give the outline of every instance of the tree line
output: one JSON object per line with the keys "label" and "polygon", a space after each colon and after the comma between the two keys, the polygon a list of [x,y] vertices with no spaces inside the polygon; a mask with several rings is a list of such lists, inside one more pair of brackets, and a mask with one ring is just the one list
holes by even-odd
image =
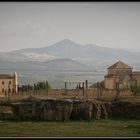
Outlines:
{"label": "tree line", "polygon": [[49,85],[48,81],[41,81],[39,82],[38,82],[32,85],[28,84],[26,85],[22,85],[18,87],[18,91],[27,92],[28,91],[39,90],[46,89],[47,90],[51,88],[50,83]]}

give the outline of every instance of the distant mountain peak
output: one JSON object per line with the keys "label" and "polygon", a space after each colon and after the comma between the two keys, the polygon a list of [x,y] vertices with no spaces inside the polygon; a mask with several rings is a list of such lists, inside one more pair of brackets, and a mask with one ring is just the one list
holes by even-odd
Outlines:
{"label": "distant mountain peak", "polygon": [[73,42],[73,41],[67,38],[64,39],[60,41],[69,42]]}
{"label": "distant mountain peak", "polygon": [[66,38],[67,39],[64,39],[56,43],[56,44],[60,43],[58,44],[71,44],[80,45],[74,41],[71,40]]}

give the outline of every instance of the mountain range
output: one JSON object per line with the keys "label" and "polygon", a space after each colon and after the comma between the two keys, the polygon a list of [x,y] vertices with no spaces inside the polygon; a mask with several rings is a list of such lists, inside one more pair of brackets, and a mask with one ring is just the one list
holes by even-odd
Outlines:
{"label": "mountain range", "polygon": [[[32,66],[33,62],[37,62],[39,66],[43,66],[45,65],[51,69],[51,68],[50,64],[55,65],[55,62],[60,64],[61,66],[61,59],[63,64],[65,59],[65,65],[67,61],[67,64],[66,69],[72,68],[71,63],[80,64],[76,66],[79,66],[81,63],[81,67],[79,67],[82,71],[82,67],[88,67],[88,69],[95,69],[104,68],[119,60],[124,61],[124,62],[137,67],[138,68],[140,68],[139,64],[140,56],[140,52],[130,52],[125,50],[109,48],[101,47],[94,44],[81,45],[74,42],[68,39],[64,39],[64,40],[49,46],[40,48],[28,48],[4,53],[0,53],[0,60],[4,62],[14,62],[17,66],[20,61],[20,64],[24,62],[25,63],[30,63],[28,68]],[[55,68],[57,71],[57,67],[53,66],[53,70]],[[59,59],[58,60],[60,61],[53,61],[55,60]],[[70,63],[70,68],[69,65],[69,61]],[[64,66],[65,67],[60,67],[62,68],[66,67]]]}
{"label": "mountain range", "polygon": [[[68,39],[65,39],[52,45],[40,48],[27,48],[8,52],[2,53],[1,51],[0,56],[0,72],[17,71],[20,75],[25,76],[35,77],[35,73],[36,75],[38,74],[34,71],[42,71],[42,73],[46,71],[76,71],[74,72],[81,71],[95,71],[99,72],[101,71],[105,72],[108,66],[112,65],[114,63],[119,60],[120,60],[136,69],[140,70],[140,52],[131,52],[126,50],[110,48],[102,47],[99,46],[94,44],[81,45],[72,41]],[[27,71],[30,71],[30,75],[29,72],[27,75]]]}

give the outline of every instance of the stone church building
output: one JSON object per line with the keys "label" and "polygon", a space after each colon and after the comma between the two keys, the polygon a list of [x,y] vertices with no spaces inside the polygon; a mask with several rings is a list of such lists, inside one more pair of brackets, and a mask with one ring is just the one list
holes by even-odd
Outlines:
{"label": "stone church building", "polygon": [[130,86],[131,84],[138,83],[140,84],[140,71],[131,71],[134,69],[130,66],[129,66],[126,64],[120,61],[119,61],[107,68],[108,70],[108,74],[104,76],[106,77],[103,77],[106,79],[103,81],[105,89],[115,89],[116,83],[117,82],[119,82],[120,86],[120,87],[125,88],[131,87]]}

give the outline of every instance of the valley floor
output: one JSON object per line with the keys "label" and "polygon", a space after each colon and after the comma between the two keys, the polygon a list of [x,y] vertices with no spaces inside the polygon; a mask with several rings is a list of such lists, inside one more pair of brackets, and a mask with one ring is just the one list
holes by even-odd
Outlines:
{"label": "valley floor", "polygon": [[11,121],[0,121],[0,137],[140,137],[140,120],[131,120],[123,119],[125,120],[119,119],[99,119],[101,120],[83,121],[74,121],[54,122],[50,122],[44,121],[40,122],[28,121],[19,122]]}

